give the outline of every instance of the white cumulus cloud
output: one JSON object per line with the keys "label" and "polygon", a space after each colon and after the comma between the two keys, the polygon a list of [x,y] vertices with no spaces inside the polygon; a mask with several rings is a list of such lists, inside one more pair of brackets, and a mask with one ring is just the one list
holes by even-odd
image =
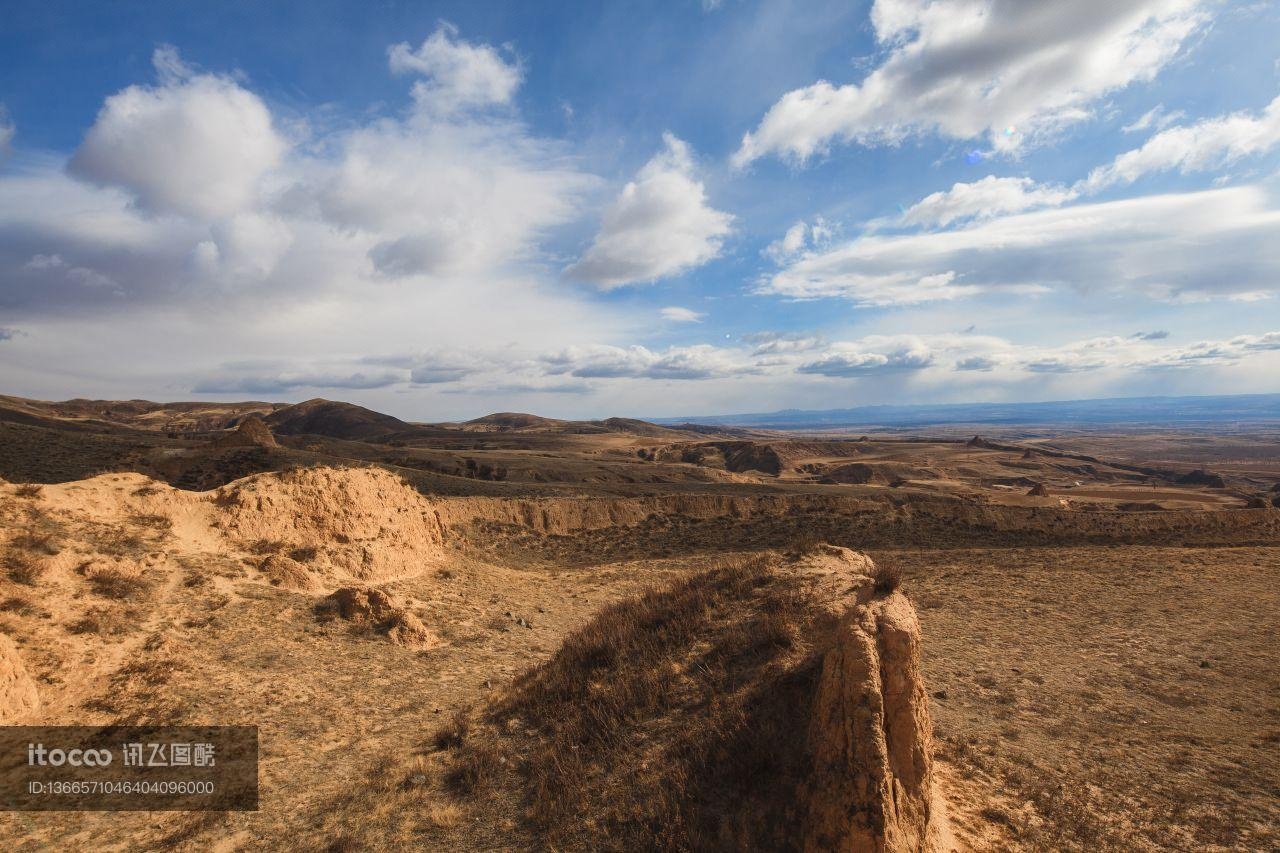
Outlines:
{"label": "white cumulus cloud", "polygon": [[812,224],[801,221],[791,226],[782,237],[769,244],[764,251],[765,255],[778,264],[789,262],[807,251],[827,245],[833,235],[833,230],[822,217],[817,217]]}
{"label": "white cumulus cloud", "polygon": [[253,205],[263,176],[279,163],[288,146],[274,126],[271,114],[261,99],[227,76],[198,73],[182,64],[173,48],[159,48],[153,60],[160,77],[157,86],[132,85],[107,99],[68,167],[75,176],[100,185],[120,187],[132,195],[141,209],[156,213],[176,213],[204,218],[228,216]]}
{"label": "white cumulus cloud", "polygon": [[958,220],[990,217],[1001,214],[1014,213],[1039,207],[1057,206],[1074,198],[1075,192],[1064,188],[1038,185],[1030,178],[998,177],[989,176],[971,183],[957,182],[948,190],[933,193],[910,207],[903,215],[902,220],[905,224],[946,226]]}
{"label": "white cumulus cloud", "polygon": [[1184,173],[1220,168],[1247,156],[1263,153],[1280,144],[1280,97],[1276,97],[1258,116],[1243,111],[1183,126],[1171,127],[1153,135],[1142,147],[1120,154],[1110,164],[1094,169],[1080,186],[1084,190],[1095,191],[1111,185],[1131,183],[1146,174],[1177,169]]}
{"label": "white cumulus cloud", "polygon": [[746,134],[733,160],[739,167],[772,153],[800,162],[826,151],[834,142],[894,143],[912,134],[935,132],[963,140],[987,134],[997,148],[1006,149],[1089,115],[1090,106],[1101,97],[1137,81],[1150,80],[1175,56],[1186,38],[1206,21],[1200,0],[1114,0],[1105,3],[1065,0],[876,0],[870,12],[877,40],[887,53],[885,60],[859,84],[838,85],[824,80],[784,94],[768,111],[755,130]]}
{"label": "white cumulus cloud", "polygon": [[390,69],[395,74],[420,74],[425,78],[414,83],[413,96],[421,107],[432,111],[449,112],[463,108],[505,104],[511,101],[522,80],[522,73],[518,63],[506,61],[498,50],[490,45],[469,43],[459,39],[456,27],[443,24],[415,50],[406,43],[395,44],[388,51]]}
{"label": "white cumulus cloud", "polygon": [[710,207],[703,184],[695,177],[692,154],[687,144],[669,133],[664,134],[664,149],[649,161],[606,210],[600,230],[586,253],[565,271],[568,275],[605,289],[672,276],[700,265],[717,256],[731,228],[732,216]]}

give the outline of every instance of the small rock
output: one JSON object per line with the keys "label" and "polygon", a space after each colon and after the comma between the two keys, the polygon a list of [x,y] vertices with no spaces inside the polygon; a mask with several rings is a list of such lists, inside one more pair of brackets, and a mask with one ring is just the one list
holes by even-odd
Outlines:
{"label": "small rock", "polygon": [[1212,667],[1211,662],[1207,660],[1203,660],[1199,663],[1199,667],[1203,669],[1207,669]]}
{"label": "small rock", "polygon": [[940,700],[944,700],[948,699],[949,695],[947,690],[941,689],[942,690],[937,690],[932,693],[933,697]]}

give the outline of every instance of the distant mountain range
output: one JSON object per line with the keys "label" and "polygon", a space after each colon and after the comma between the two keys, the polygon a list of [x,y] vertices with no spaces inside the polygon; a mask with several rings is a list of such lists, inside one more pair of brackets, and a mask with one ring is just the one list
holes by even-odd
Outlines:
{"label": "distant mountain range", "polygon": [[860,427],[912,427],[957,424],[1085,426],[1103,425],[1202,426],[1280,421],[1280,394],[1254,395],[1114,398],[1050,402],[893,405],[874,405],[832,410],[788,410],[728,415],[705,415],[649,420],[662,424],[693,423],[782,430],[825,429]]}

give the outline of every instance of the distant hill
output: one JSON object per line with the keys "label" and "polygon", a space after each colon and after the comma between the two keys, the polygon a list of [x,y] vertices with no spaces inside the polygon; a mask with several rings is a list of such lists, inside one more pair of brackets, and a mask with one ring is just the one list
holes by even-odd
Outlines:
{"label": "distant hill", "polygon": [[415,427],[397,418],[352,404],[321,399],[317,398],[283,408],[265,418],[266,423],[277,435],[292,435],[309,434],[341,439],[365,441],[382,439],[394,434],[413,431]]}
{"label": "distant hill", "polygon": [[1111,398],[1053,402],[895,405],[877,405],[827,410],[784,410],[772,412],[655,419],[657,423],[687,430],[689,421],[715,426],[729,426],[784,430],[805,430],[862,427],[909,427],[954,424],[1031,425],[1077,426],[1104,425],[1203,426],[1246,423],[1280,422],[1280,394],[1255,395]]}
{"label": "distant hill", "polygon": [[459,424],[460,428],[472,431],[536,431],[541,432],[562,430],[569,422],[525,413],[502,412],[484,416]]}
{"label": "distant hill", "polygon": [[230,403],[196,402],[159,403],[145,400],[120,401],[77,399],[55,402],[0,395],[0,421],[33,425],[59,429],[95,432],[118,432],[122,430],[186,433],[218,431],[234,426],[247,415],[266,415],[287,405],[254,401]]}
{"label": "distant hill", "polygon": [[714,434],[723,434],[725,430],[705,427],[690,429],[691,425],[664,426],[638,419],[613,417],[602,420],[562,420],[525,413],[502,412],[492,414],[454,425],[439,425],[475,432],[555,433],[584,435],[614,433],[637,436],[669,439],[685,437],[685,432],[708,432]]}

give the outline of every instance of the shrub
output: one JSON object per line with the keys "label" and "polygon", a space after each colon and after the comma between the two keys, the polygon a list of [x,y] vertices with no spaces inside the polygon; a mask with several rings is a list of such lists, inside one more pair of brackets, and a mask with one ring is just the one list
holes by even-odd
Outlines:
{"label": "shrub", "polygon": [[458,794],[471,794],[489,787],[494,782],[501,764],[497,750],[489,744],[478,743],[473,744],[452,763],[445,775],[444,780],[446,787]]}
{"label": "shrub", "polygon": [[817,532],[810,529],[803,529],[792,538],[787,554],[796,559],[811,555],[817,552],[823,543],[822,539]]}
{"label": "shrub", "polygon": [[38,498],[42,493],[42,485],[31,483],[25,483],[17,486],[15,490],[15,496],[26,498]]}
{"label": "shrub", "polygon": [[0,602],[0,612],[10,612],[25,616],[34,614],[38,611],[34,604],[27,598],[23,596],[12,596]]}
{"label": "shrub", "polygon": [[901,585],[903,577],[901,568],[894,564],[881,563],[876,566],[873,576],[875,593],[879,595],[887,595],[898,589]]}
{"label": "shrub", "polygon": [[54,532],[42,532],[26,531],[15,536],[10,542],[11,548],[52,555],[59,554],[61,547]]}
{"label": "shrub", "polygon": [[11,554],[7,561],[9,578],[17,583],[34,587],[48,571],[48,566],[26,554]]}
{"label": "shrub", "polygon": [[131,517],[131,521],[138,525],[159,530],[168,530],[172,528],[172,520],[167,516],[156,514],[136,514]]}
{"label": "shrub", "polygon": [[461,745],[465,740],[470,728],[470,717],[467,711],[459,710],[454,714],[449,723],[436,731],[433,737],[433,744],[437,750],[451,749]]}
{"label": "shrub", "polygon": [[152,583],[144,577],[108,569],[93,574],[89,579],[95,593],[116,600],[141,600],[149,597],[152,590]]}
{"label": "shrub", "polygon": [[259,539],[252,543],[249,547],[250,552],[256,555],[263,556],[278,553],[286,547],[285,543],[277,540]]}
{"label": "shrub", "polygon": [[114,608],[93,608],[85,613],[83,617],[67,626],[68,631],[75,634],[95,634],[101,636],[114,636],[129,633],[139,626],[140,614],[131,608],[122,611]]}

